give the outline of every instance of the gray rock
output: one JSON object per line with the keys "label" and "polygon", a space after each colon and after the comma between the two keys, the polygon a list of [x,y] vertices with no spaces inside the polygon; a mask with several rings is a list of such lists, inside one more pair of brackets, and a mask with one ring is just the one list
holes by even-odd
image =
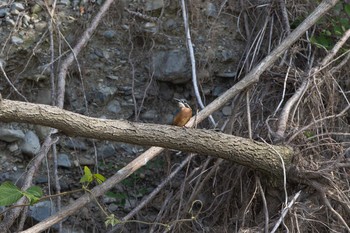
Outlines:
{"label": "gray rock", "polygon": [[[24,177],[26,176],[23,176],[24,170],[17,169],[17,171],[14,171],[13,169],[13,165],[12,163],[7,164],[5,162],[4,167],[6,164],[7,171],[7,172],[0,173],[1,174],[5,174],[3,175],[4,176],[0,175],[0,181],[5,181],[5,180],[10,181],[16,184],[18,186],[16,187],[21,187],[23,185]],[[2,180],[3,178],[4,180]]]}
{"label": "gray rock", "polygon": [[57,164],[59,167],[68,168],[72,167],[72,165],[68,155],[66,154],[58,154],[57,159]]}
{"label": "gray rock", "polygon": [[2,18],[9,14],[9,8],[1,8],[0,11],[0,18]]}
{"label": "gray rock", "polygon": [[35,155],[40,151],[40,142],[38,136],[32,131],[28,131],[25,135],[24,141],[23,142],[20,147],[22,152],[23,153],[25,154],[34,156]]}
{"label": "gray rock", "polygon": [[163,118],[164,125],[165,124],[171,125],[173,123],[174,115],[172,114],[166,114]]}
{"label": "gray rock", "polygon": [[119,92],[124,95],[131,95],[132,93],[132,87],[130,86],[121,86],[119,87],[118,88],[118,92]]}
{"label": "gray rock", "polygon": [[35,29],[40,32],[43,32],[45,29],[46,31],[46,29],[48,25],[48,23],[44,21],[38,21],[40,22],[36,22],[35,25]]}
{"label": "gray rock", "polygon": [[190,65],[187,52],[184,48],[179,50],[161,51],[155,53],[152,58],[152,62],[154,73],[155,78],[159,81],[166,81],[174,83],[184,83],[191,79],[190,70]]}
{"label": "gray rock", "polygon": [[20,11],[16,9],[11,9],[10,13],[12,13],[10,14],[16,16],[20,14]]}
{"label": "gray rock", "polygon": [[8,16],[6,16],[5,19],[5,21],[9,24],[13,26],[16,26],[16,22]]}
{"label": "gray rock", "polygon": [[13,143],[9,145],[8,148],[10,152],[14,152],[18,150],[19,148],[17,143]]}
{"label": "gray rock", "polygon": [[167,30],[173,30],[177,28],[178,24],[174,19],[170,18],[171,19],[166,20],[164,24],[164,28]]}
{"label": "gray rock", "polygon": [[350,147],[346,149],[344,153],[344,157],[347,159],[349,159],[350,157]]}
{"label": "gray rock", "polygon": [[212,91],[212,87],[210,86],[203,86],[202,91],[204,96],[205,95],[210,95],[211,91]]}
{"label": "gray rock", "polygon": [[122,149],[129,155],[132,155],[138,152],[138,150],[136,146],[133,146],[129,144],[124,143],[120,143],[119,146]]}
{"label": "gray rock", "polygon": [[8,142],[12,142],[20,140],[25,138],[25,135],[22,130],[16,130],[12,129],[0,128],[0,140]]}
{"label": "gray rock", "polygon": [[117,210],[118,210],[118,205],[117,205],[114,203],[113,203],[109,205],[108,208],[111,212],[113,212]]}
{"label": "gray rock", "polygon": [[46,184],[48,183],[48,179],[47,175],[43,174],[38,174],[38,175],[35,179],[35,184]]}
{"label": "gray rock", "polygon": [[95,161],[94,158],[90,157],[91,158],[82,157],[80,158],[79,159],[79,165],[82,166],[91,166],[95,165]]}
{"label": "gray rock", "polygon": [[55,202],[47,201],[41,201],[43,202],[39,202],[33,206],[30,206],[29,209],[29,216],[35,220],[39,222],[49,217],[55,213],[56,211],[56,209],[53,203]]}
{"label": "gray rock", "polygon": [[37,98],[36,99],[36,103],[50,105],[51,103],[51,90],[49,89],[40,89],[38,92]]}
{"label": "gray rock", "polygon": [[15,9],[21,11],[23,11],[25,8],[23,4],[21,3],[15,2],[11,5],[11,9]]}
{"label": "gray rock", "polygon": [[69,6],[70,4],[70,0],[60,0],[57,4],[65,6]]}
{"label": "gray rock", "polygon": [[16,45],[18,45],[23,44],[24,40],[19,37],[15,36],[12,36],[11,38],[11,42]]}
{"label": "gray rock", "polygon": [[159,90],[161,98],[165,100],[170,101],[173,99],[174,95],[174,89],[170,87],[167,83],[162,82],[160,83],[159,84]]}
{"label": "gray rock", "polygon": [[73,9],[77,10],[75,9],[77,9],[80,2],[80,0],[74,0],[72,1]]}
{"label": "gray rock", "polygon": [[88,149],[87,145],[83,141],[73,138],[68,138],[70,139],[66,139],[63,143],[64,145],[70,149],[77,150],[81,150],[86,151]]}
{"label": "gray rock", "polygon": [[22,25],[25,27],[31,27],[32,25],[30,23],[30,15],[29,17],[26,13],[25,15],[24,13],[22,21]]}
{"label": "gray rock", "polygon": [[217,17],[218,14],[216,5],[214,3],[210,2],[208,2],[206,6],[206,10],[205,12],[208,17]]}
{"label": "gray rock", "polygon": [[121,110],[122,109],[120,104],[119,101],[115,100],[113,100],[110,102],[109,103],[107,107],[108,111],[112,112],[113,113],[119,113]]}
{"label": "gray rock", "polygon": [[113,39],[117,36],[117,32],[114,30],[108,30],[103,32],[103,36],[107,39]]}
{"label": "gray rock", "polygon": [[96,89],[92,92],[90,94],[89,98],[93,100],[91,101],[99,105],[105,105],[114,95],[117,91],[117,87],[113,86],[108,86],[104,84],[99,83]]}
{"label": "gray rock", "polygon": [[145,23],[142,25],[143,31],[152,33],[156,33],[158,30],[158,24],[153,22],[148,22],[146,23]]}
{"label": "gray rock", "polygon": [[119,76],[113,75],[107,75],[106,78],[113,80],[117,80],[118,81],[119,80]]}
{"label": "gray rock", "polygon": [[218,73],[214,74],[218,77],[225,78],[236,78],[237,76],[237,72],[228,72],[230,71],[226,72]]}
{"label": "gray rock", "polygon": [[99,48],[95,48],[94,50],[94,54],[101,58],[104,58],[104,54],[103,50]]}
{"label": "gray rock", "polygon": [[44,126],[36,125],[35,124],[34,128],[40,140],[44,140],[49,134],[52,129],[52,128]]}
{"label": "gray rock", "polygon": [[0,182],[3,182],[10,179],[11,175],[9,172],[1,172],[0,175]]}
{"label": "gray rock", "polygon": [[231,106],[225,106],[224,108],[223,106],[222,113],[226,116],[230,116],[232,114],[232,110]]}
{"label": "gray rock", "polygon": [[221,95],[221,94],[225,92],[225,89],[221,86],[217,86],[213,89],[212,94],[212,95],[216,97]]}
{"label": "gray rock", "polygon": [[144,10],[147,11],[151,11],[163,8],[164,6],[164,0],[146,0]]}
{"label": "gray rock", "polygon": [[33,14],[37,14],[41,12],[42,11],[42,7],[38,4],[36,4],[31,7],[31,11]]}
{"label": "gray rock", "polygon": [[234,56],[232,51],[227,50],[223,50],[221,53],[221,58],[222,62],[230,62],[234,61]]}
{"label": "gray rock", "polygon": [[151,109],[153,110],[149,110],[141,114],[141,119],[145,121],[156,122],[157,122],[157,121],[159,117],[159,116],[157,112],[158,111]]}
{"label": "gray rock", "polygon": [[113,145],[109,144],[105,145],[104,145],[99,148],[99,155],[103,157],[104,158],[106,158],[111,157],[116,155],[116,151]]}

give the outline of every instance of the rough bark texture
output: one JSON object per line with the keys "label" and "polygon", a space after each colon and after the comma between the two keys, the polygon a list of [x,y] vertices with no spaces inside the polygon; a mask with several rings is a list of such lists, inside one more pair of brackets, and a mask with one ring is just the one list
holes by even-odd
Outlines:
{"label": "rough bark texture", "polygon": [[0,121],[7,122],[19,122],[42,125],[57,128],[65,134],[72,137],[77,136],[96,139],[116,141],[147,146],[157,146],[218,157],[238,163],[264,172],[279,177],[282,175],[282,163],[281,159],[283,159],[286,166],[290,163],[292,155],[292,151],[289,147],[283,146],[273,146],[243,138],[225,134],[209,130],[184,128],[165,125],[138,123],[116,120],[108,120],[89,117],[63,110],[57,107],[7,100],[2,100],[0,104]]}

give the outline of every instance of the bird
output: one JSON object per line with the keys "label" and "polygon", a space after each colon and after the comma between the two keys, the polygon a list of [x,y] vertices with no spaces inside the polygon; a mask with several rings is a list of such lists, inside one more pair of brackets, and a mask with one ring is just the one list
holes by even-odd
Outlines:
{"label": "bird", "polygon": [[192,116],[192,109],[186,101],[185,99],[178,99],[174,98],[178,103],[179,111],[175,116],[173,120],[173,125],[182,127],[185,126]]}

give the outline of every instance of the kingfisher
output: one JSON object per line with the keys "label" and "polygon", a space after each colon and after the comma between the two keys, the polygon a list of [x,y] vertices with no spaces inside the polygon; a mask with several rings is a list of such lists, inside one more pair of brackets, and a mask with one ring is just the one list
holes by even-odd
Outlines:
{"label": "kingfisher", "polygon": [[181,127],[185,126],[192,116],[192,110],[188,103],[187,103],[185,99],[178,99],[174,98],[178,103],[179,111],[175,116],[173,120],[173,125],[179,126]]}

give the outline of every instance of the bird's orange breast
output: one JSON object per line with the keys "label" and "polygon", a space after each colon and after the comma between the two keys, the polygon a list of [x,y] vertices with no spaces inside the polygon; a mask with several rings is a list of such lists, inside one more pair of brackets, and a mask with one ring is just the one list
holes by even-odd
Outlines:
{"label": "bird's orange breast", "polygon": [[174,117],[173,124],[174,125],[182,127],[183,126],[189,121],[192,116],[192,109],[190,108],[182,108],[178,114]]}

